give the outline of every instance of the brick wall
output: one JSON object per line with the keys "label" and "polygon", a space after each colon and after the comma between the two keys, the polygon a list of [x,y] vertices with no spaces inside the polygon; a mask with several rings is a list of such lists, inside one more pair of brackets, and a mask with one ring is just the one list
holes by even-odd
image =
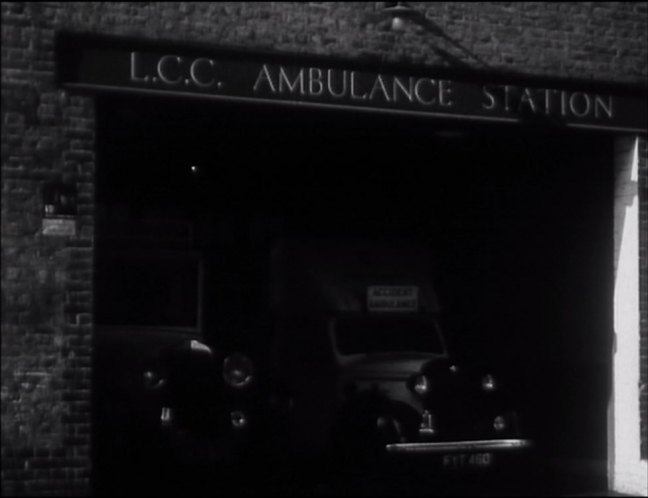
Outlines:
{"label": "brick wall", "polygon": [[[535,74],[634,82],[644,81],[648,73],[646,57],[648,3],[644,2],[523,2],[476,3],[470,2],[409,2],[412,7],[426,16],[430,23],[427,27],[413,25],[400,34],[390,30],[388,20],[381,12],[384,2],[160,2],[132,3],[124,2],[44,3],[27,5],[24,16],[50,19],[54,28],[88,32],[173,40],[196,41],[218,45],[310,53],[331,54],[348,57],[407,62],[415,64],[444,64],[463,63]],[[444,37],[435,30],[435,25],[446,33]]]}
{"label": "brick wall", "polygon": [[[411,24],[402,34],[391,31],[381,11],[383,2],[241,2],[196,3],[174,2],[129,3],[125,2],[2,2],[2,492],[12,494],[89,492],[90,459],[89,392],[91,375],[93,223],[94,123],[93,99],[62,93],[54,86],[54,34],[62,30],[206,43],[214,45],[318,54],[429,65],[460,65],[546,75],[644,84],[648,75],[646,48],[648,41],[647,3],[621,2],[525,3],[411,2],[412,7],[426,15],[425,27]],[[75,236],[54,236],[42,234],[44,184],[55,180],[76,185],[79,196]],[[642,315],[644,370],[646,314]],[[644,227],[646,210],[645,197],[642,206]]]}
{"label": "brick wall", "polygon": [[[33,15],[26,4],[3,4],[2,10],[2,393],[2,494],[38,494],[43,493],[76,494],[88,492],[90,473],[90,421],[93,224],[94,121],[92,100],[63,94],[55,88],[53,50],[54,32],[53,17],[44,14],[41,6],[30,7],[41,14]],[[78,192],[78,211],[75,236],[56,236],[43,234],[43,187],[48,181],[75,184]]]}

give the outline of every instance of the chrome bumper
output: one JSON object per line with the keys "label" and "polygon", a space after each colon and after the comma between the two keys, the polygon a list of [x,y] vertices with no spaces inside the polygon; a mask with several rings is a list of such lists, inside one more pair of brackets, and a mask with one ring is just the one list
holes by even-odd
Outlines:
{"label": "chrome bumper", "polygon": [[492,440],[457,441],[437,442],[420,442],[387,444],[385,448],[389,453],[423,453],[427,454],[434,453],[463,452],[489,451],[504,450],[515,450],[527,448],[531,446],[532,442],[526,439],[496,439]]}

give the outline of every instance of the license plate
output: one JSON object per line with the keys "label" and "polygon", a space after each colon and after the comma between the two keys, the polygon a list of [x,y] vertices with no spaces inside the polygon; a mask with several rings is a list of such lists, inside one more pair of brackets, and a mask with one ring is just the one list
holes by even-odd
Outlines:
{"label": "license plate", "polygon": [[494,462],[494,453],[486,452],[484,453],[455,453],[443,455],[443,469],[484,468],[491,467]]}

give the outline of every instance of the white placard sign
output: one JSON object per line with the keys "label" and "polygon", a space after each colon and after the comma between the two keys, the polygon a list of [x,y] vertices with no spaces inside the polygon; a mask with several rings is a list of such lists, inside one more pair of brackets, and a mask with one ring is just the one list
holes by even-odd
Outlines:
{"label": "white placard sign", "polygon": [[76,220],[56,217],[56,218],[43,218],[42,231],[43,235],[54,236],[72,236],[76,235]]}
{"label": "white placard sign", "polygon": [[408,311],[410,312],[418,310],[418,286],[369,286],[367,292],[367,305],[369,311]]}

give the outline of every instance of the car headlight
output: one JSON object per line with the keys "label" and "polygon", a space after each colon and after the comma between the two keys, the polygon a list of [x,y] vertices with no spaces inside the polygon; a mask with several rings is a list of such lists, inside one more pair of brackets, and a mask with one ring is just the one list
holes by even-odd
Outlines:
{"label": "car headlight", "polygon": [[425,375],[418,375],[415,380],[413,387],[414,391],[418,394],[422,396],[427,394],[431,389],[431,383]]}
{"label": "car headlight", "polygon": [[244,411],[240,410],[235,410],[230,413],[230,417],[232,426],[237,429],[241,429],[246,427],[248,423],[248,416]]}
{"label": "car headlight", "polygon": [[239,388],[245,387],[251,383],[253,379],[254,370],[252,361],[246,356],[240,353],[235,353],[230,355],[224,360],[223,367],[223,376],[226,383],[232,387]]}
{"label": "car headlight", "polygon": [[403,433],[403,427],[400,421],[390,415],[379,415],[376,420],[376,426],[381,436],[387,441],[393,442],[394,441],[404,442],[405,440]]}
{"label": "car headlight", "polygon": [[496,416],[494,419],[493,424],[494,431],[501,432],[508,428],[508,424],[506,418],[502,416]]}
{"label": "car headlight", "polygon": [[166,380],[159,375],[157,371],[151,370],[146,370],[142,375],[145,388],[155,390],[162,388],[166,384]]}
{"label": "car headlight", "polygon": [[483,391],[490,392],[496,390],[497,386],[497,384],[495,378],[490,374],[486,374],[488,375],[483,376],[481,382],[481,386]]}

